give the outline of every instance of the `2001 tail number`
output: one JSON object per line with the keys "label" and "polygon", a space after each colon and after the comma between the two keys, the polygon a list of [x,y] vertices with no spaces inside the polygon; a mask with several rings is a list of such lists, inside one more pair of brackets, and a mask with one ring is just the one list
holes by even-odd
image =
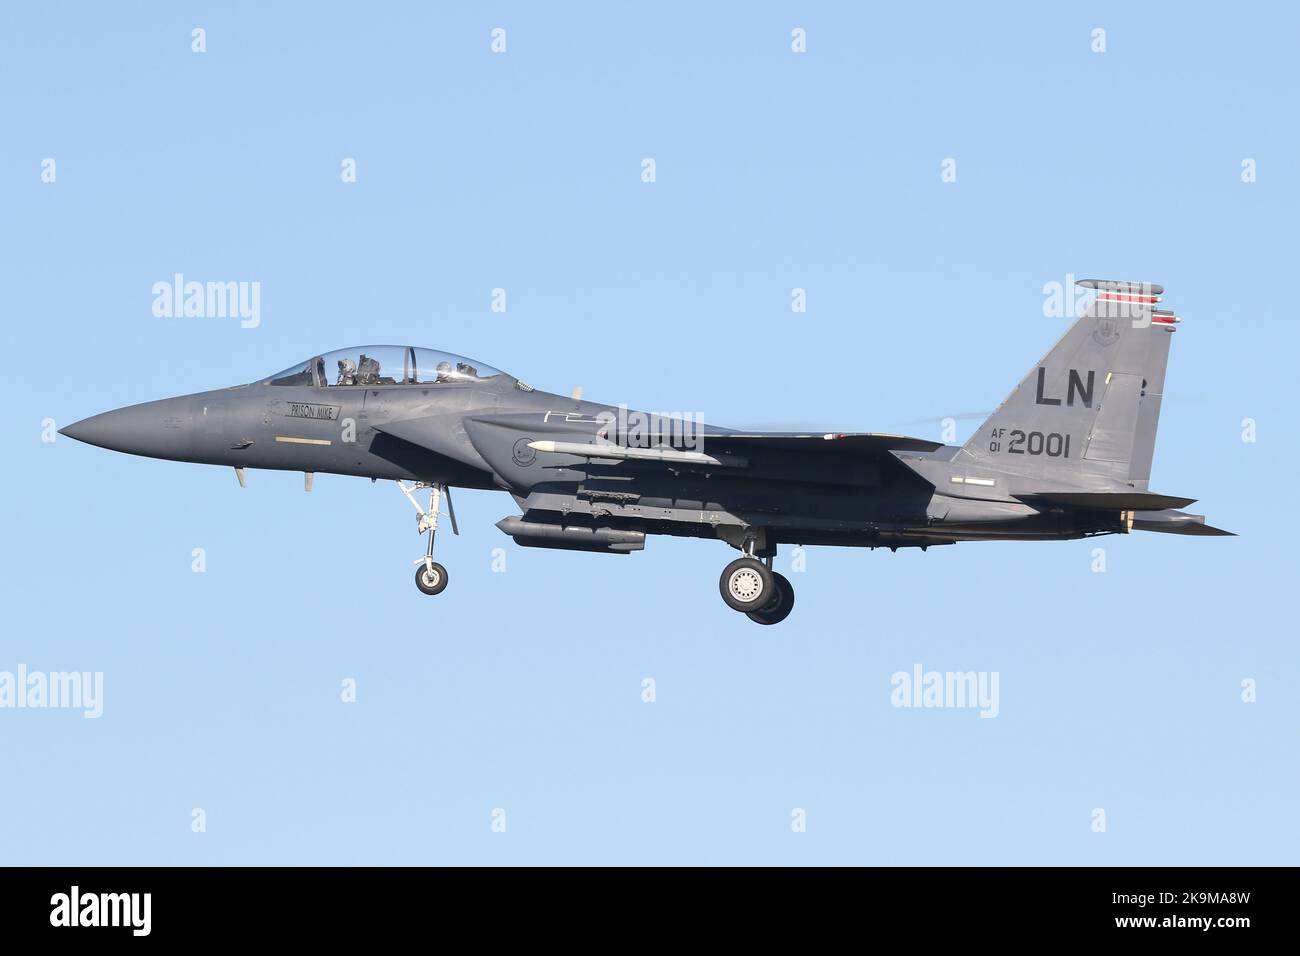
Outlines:
{"label": "2001 tail number", "polygon": [[[1049,457],[1070,458],[1071,437],[1069,434],[1055,433],[1045,433],[1038,431],[1027,432],[1017,429],[1007,431],[1006,453],[1011,454],[1045,455]],[[1004,430],[998,429],[989,445],[990,452],[998,452],[1002,450],[1002,438]]]}

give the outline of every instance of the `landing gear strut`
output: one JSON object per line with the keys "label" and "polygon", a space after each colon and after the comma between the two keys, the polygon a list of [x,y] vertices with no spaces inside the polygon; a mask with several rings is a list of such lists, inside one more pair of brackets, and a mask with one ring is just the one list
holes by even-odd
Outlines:
{"label": "landing gear strut", "polygon": [[[437,595],[444,590],[449,582],[449,574],[444,566],[433,560],[435,538],[441,507],[441,498],[446,497],[453,534],[459,534],[449,490],[444,484],[419,482],[409,487],[399,479],[396,484],[417,512],[417,529],[420,534],[428,533],[427,549],[424,556],[415,560],[417,567],[415,577],[417,588],[426,595]],[[413,494],[426,488],[430,490],[429,504],[427,510],[421,507]]]}
{"label": "landing gear strut", "polygon": [[733,561],[724,568],[719,581],[719,589],[724,602],[733,609],[744,613],[754,622],[766,625],[779,623],[789,615],[794,603],[794,589],[786,577],[772,569],[775,550],[764,559],[755,558],[755,540],[747,537],[742,546],[744,556]]}

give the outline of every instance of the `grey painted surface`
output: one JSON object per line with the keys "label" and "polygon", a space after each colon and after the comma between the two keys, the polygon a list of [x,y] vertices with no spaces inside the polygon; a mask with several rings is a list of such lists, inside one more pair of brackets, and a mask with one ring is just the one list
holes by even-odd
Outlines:
{"label": "grey painted surface", "polygon": [[[73,438],[132,454],[249,469],[277,469],[407,480],[509,492],[524,513],[497,525],[524,545],[618,553],[639,549],[650,533],[721,539],[740,547],[751,536],[761,557],[782,543],[901,547],[1001,539],[1067,539],[1132,529],[1187,534],[1218,534],[1200,518],[1172,510],[1191,500],[1146,496],[1173,324],[1152,302],[1158,287],[1122,283],[1106,290],[1123,302],[1099,298],[1027,374],[993,414],[960,449],[916,438],[875,434],[746,433],[710,426],[685,437],[665,422],[657,433],[619,434],[620,409],[532,389],[505,373],[433,382],[398,373],[391,384],[326,384],[320,359],[309,360],[294,377],[135,405],[84,420],[62,430]],[[727,465],[629,460],[601,450],[600,443],[700,450]],[[593,448],[582,455],[535,450],[536,441],[578,442]]]}

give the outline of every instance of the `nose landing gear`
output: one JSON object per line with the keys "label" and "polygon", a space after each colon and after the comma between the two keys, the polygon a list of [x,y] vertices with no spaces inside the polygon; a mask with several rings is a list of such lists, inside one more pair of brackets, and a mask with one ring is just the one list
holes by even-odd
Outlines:
{"label": "nose landing gear", "polygon": [[[420,534],[428,533],[427,549],[424,556],[415,560],[417,567],[415,577],[416,586],[422,593],[433,596],[441,593],[449,582],[449,575],[445,567],[433,559],[436,532],[440,514],[441,498],[446,497],[453,534],[459,533],[449,490],[445,484],[419,482],[409,487],[399,479],[396,484],[417,512],[417,529]],[[421,507],[413,494],[426,488],[430,490],[428,510]]]}

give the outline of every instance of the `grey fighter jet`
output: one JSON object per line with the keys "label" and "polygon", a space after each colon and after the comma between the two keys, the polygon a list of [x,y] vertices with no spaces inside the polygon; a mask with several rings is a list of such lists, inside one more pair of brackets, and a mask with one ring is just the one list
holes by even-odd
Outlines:
{"label": "grey fighter jet", "polygon": [[[1195,500],[1151,492],[1148,486],[1170,343],[1178,318],[1157,306],[1163,289],[1152,284],[1088,280],[1079,283],[1094,297],[1085,312],[963,446],[883,433],[754,432],[708,426],[689,417],[648,414],[544,392],[480,362],[420,347],[372,346],[321,354],[255,383],[130,406],[86,419],[61,430],[81,441],[130,454],[233,467],[242,486],[249,468],[303,471],[308,489],[316,472],[394,480],[417,511],[418,531],[428,535],[426,553],[416,560],[416,584],[424,594],[437,595],[448,585],[448,571],[432,557],[443,499],[455,532],[452,487],[506,491],[521,510],[496,525],[520,546],[618,554],[643,550],[646,535],[663,534],[721,540],[742,553],[721,572],[723,602],[761,625],[782,622],[793,608],[793,588],[772,566],[779,544],[925,548],[964,541],[1073,539],[1138,530],[1188,535],[1229,535],[1181,509]],[[415,495],[428,490],[427,508]]]}

